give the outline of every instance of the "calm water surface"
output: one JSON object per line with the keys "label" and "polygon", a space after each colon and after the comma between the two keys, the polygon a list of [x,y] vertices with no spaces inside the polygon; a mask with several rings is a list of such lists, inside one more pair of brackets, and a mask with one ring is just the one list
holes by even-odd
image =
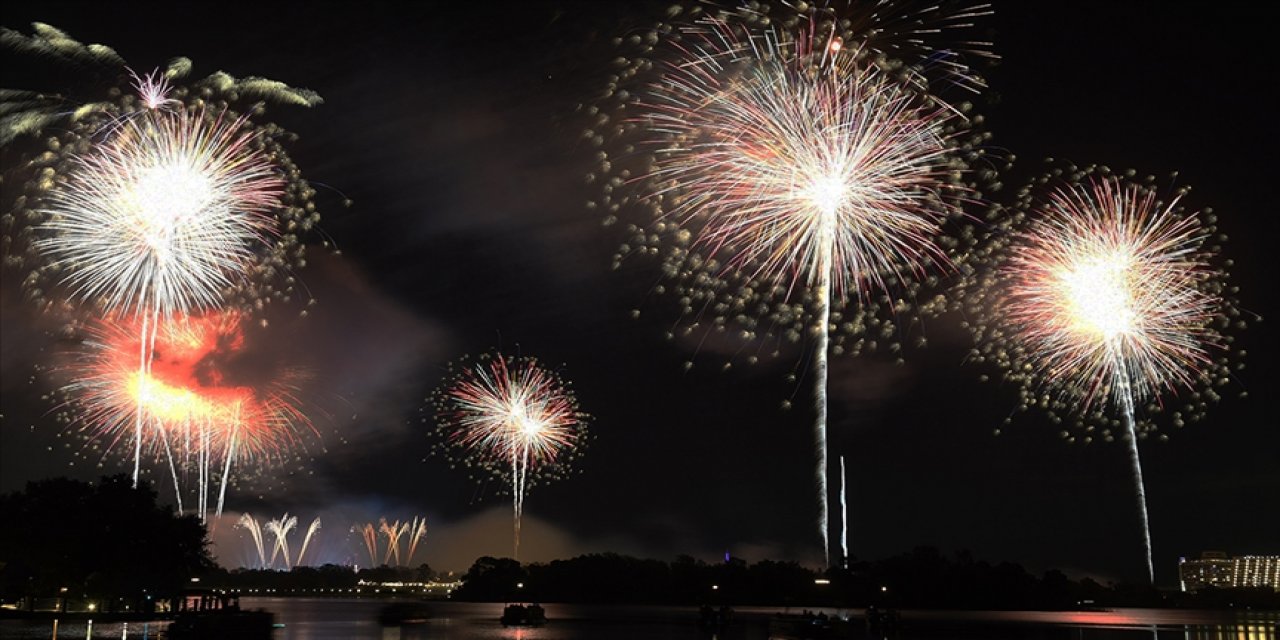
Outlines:
{"label": "calm water surface", "polygon": [[[769,621],[780,608],[736,608],[734,624],[718,637],[698,630],[696,610],[688,607],[544,605],[550,623],[543,628],[504,628],[498,622],[501,604],[436,602],[429,605],[434,617],[426,623],[386,628],[378,625],[377,614],[388,600],[299,598],[242,598],[242,608],[271,610],[282,627],[275,632],[275,640],[583,640],[606,639],[631,640],[762,640],[787,637],[770,634]],[[1280,640],[1277,630],[1280,612],[1225,612],[1170,610],[1121,609],[1102,612],[1004,612],[902,611],[902,633],[888,637],[900,640],[974,640],[983,638],[1045,640]],[[157,638],[165,623],[95,624],[91,630],[85,622],[59,624],[57,639],[104,638]],[[0,638],[54,638],[51,624],[0,622]],[[829,615],[862,615],[862,610],[822,609]],[[858,633],[855,638],[876,637]]]}

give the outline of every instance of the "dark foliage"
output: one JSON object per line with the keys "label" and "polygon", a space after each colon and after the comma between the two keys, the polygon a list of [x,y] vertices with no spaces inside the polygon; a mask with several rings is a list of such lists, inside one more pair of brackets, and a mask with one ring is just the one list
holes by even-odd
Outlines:
{"label": "dark foliage", "polygon": [[144,481],[136,489],[127,475],[115,475],[91,483],[61,478],[28,483],[25,490],[0,497],[0,597],[45,596],[63,593],[76,597],[139,597],[145,594],[157,597],[174,596],[189,584],[190,578],[211,570],[215,565],[208,549],[207,531],[197,517],[176,515],[171,508],[158,505],[156,492]]}
{"label": "dark foliage", "polygon": [[855,562],[820,573],[793,563],[766,560],[749,565],[737,557],[723,563],[706,563],[684,555],[670,563],[611,554],[595,554],[525,566],[512,559],[481,557],[463,577],[463,586],[453,595],[456,599],[474,601],[534,601],[557,602],[685,604],[880,606],[924,608],[997,609],[1068,609],[1090,604],[1117,606],[1174,604],[1152,588],[1127,585],[1101,585],[1087,578],[1076,582],[1057,570],[1036,577],[1017,564],[980,562],[964,551],[949,559],[933,547],[919,547],[911,552],[873,562]]}

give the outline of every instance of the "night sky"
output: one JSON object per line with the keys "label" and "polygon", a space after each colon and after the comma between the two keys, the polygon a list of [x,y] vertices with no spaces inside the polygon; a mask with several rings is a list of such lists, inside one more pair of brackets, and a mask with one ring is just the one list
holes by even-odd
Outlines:
{"label": "night sky", "polygon": [[[198,78],[220,69],[237,76],[259,75],[318,91],[326,103],[314,109],[273,107],[268,116],[299,135],[292,157],[320,191],[323,232],[342,252],[316,250],[299,276],[318,301],[307,319],[277,308],[270,329],[250,333],[250,375],[287,365],[308,371],[303,404],[320,434],[301,457],[228,496],[228,511],[321,518],[320,561],[359,562],[359,537],[346,533],[353,522],[427,516],[426,561],[438,569],[465,569],[477,555],[510,555],[509,501],[430,455],[432,432],[419,410],[451,359],[497,347],[558,365],[593,418],[592,440],[573,477],[529,492],[522,561],[612,551],[670,559],[679,554],[820,561],[812,488],[810,380],[786,381],[804,353],[724,372],[718,349],[666,341],[673,305],[650,292],[659,279],[655,264],[635,261],[609,269],[622,233],[586,209],[592,160],[575,107],[602,87],[610,54],[607,39],[661,18],[662,3],[424,3],[411,8],[377,2],[213,5],[6,3],[1,24],[28,33],[30,21],[48,22],[84,42],[109,44],[140,71],[188,55]],[[1274,320],[1278,129],[1271,85],[1280,72],[1266,3],[1001,2],[984,21],[1003,61],[987,73],[992,95],[977,100],[999,151],[1019,158],[1004,183],[1019,186],[1051,156],[1164,176],[1176,170],[1194,208],[1213,207],[1220,216],[1242,308]],[[1022,415],[999,437],[992,433],[1015,407],[1015,389],[977,381],[994,370],[963,362],[969,339],[953,316],[930,319],[928,349],[908,349],[905,367],[882,355],[832,360],[832,454],[847,457],[853,556],[874,560],[921,544],[1105,579],[1140,579],[1145,569],[1124,444],[1066,445],[1039,415]],[[1280,554],[1280,437],[1273,402],[1279,353],[1268,323],[1256,322],[1240,337],[1249,364],[1206,419],[1142,445],[1158,583],[1176,584],[1176,558],[1218,548],[1234,554]],[[3,418],[0,422],[0,491],[17,490],[27,481],[61,474],[87,478],[132,467],[120,458],[86,460],[50,415],[49,380],[35,371],[61,348],[18,291],[22,273],[3,273]],[[62,90],[77,83],[75,72],[5,52],[1,87]],[[247,561],[247,545],[225,520],[214,532],[224,564]]]}

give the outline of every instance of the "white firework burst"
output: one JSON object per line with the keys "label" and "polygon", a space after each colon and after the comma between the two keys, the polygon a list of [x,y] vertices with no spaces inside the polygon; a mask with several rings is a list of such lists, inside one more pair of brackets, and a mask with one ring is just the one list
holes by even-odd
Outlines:
{"label": "white firework burst", "polygon": [[77,159],[68,180],[49,195],[36,246],[63,274],[62,281],[76,297],[97,303],[104,308],[151,316],[165,316],[218,305],[221,294],[249,264],[255,247],[274,227],[268,212],[279,206],[284,183],[265,157],[252,148],[252,134],[243,131],[239,119],[183,112],[177,114],[158,111],[125,122],[110,140]]}

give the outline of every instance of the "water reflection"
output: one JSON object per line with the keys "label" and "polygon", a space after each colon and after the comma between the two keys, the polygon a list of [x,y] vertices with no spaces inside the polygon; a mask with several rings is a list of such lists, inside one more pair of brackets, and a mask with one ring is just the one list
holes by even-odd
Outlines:
{"label": "water reflection", "polygon": [[[546,605],[549,626],[533,628],[503,627],[498,621],[503,605],[442,602],[427,604],[432,616],[421,624],[385,628],[377,623],[379,612],[389,603],[384,600],[277,598],[245,599],[242,606],[272,611],[283,628],[277,630],[272,640],[593,640],[600,637],[618,640],[767,640],[773,637],[790,640],[786,635],[770,636],[770,621],[779,608],[738,608],[732,625],[715,635],[698,630],[698,610],[688,607]],[[826,609],[827,616],[852,616],[855,631],[848,637],[891,640],[1279,640],[1280,612],[1229,612],[1146,609],[1087,612],[975,612],[901,611],[902,630],[885,636],[867,634],[859,625],[864,611]],[[153,640],[165,623],[108,623],[73,620],[29,622],[0,620],[0,639],[32,638]]]}

